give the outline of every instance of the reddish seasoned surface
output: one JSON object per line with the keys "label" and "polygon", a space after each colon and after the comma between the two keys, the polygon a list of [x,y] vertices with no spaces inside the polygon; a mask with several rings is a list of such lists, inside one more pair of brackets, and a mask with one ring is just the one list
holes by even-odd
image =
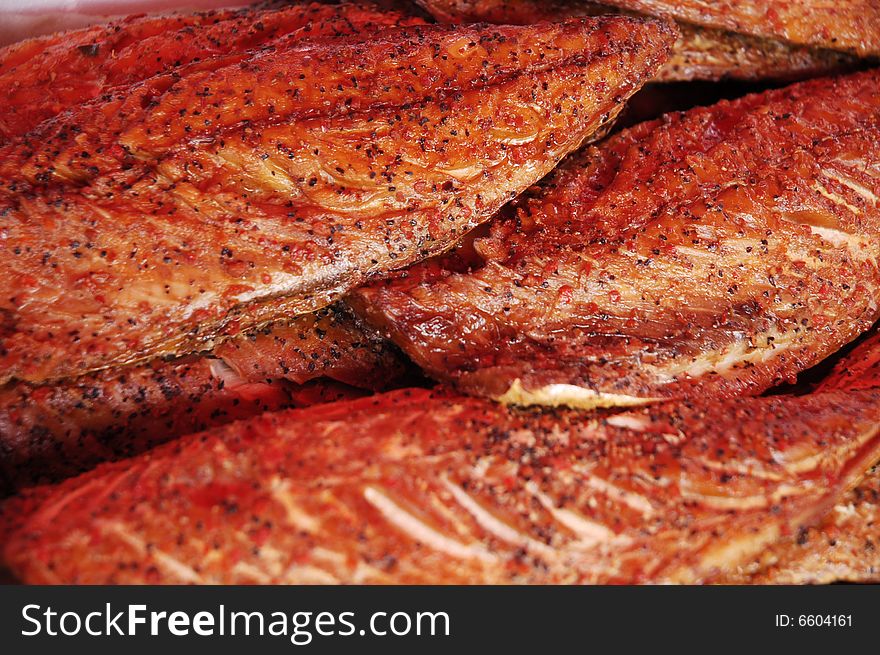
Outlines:
{"label": "reddish seasoned surface", "polygon": [[652,15],[668,15],[685,22],[763,37],[779,38],[793,43],[855,52],[862,55],[880,55],[880,4],[875,0],[601,0],[605,4]]}
{"label": "reddish seasoned surface", "polygon": [[614,10],[604,8],[593,2],[572,0],[415,0],[438,20],[448,22],[478,22],[482,21],[501,24],[527,24],[545,20],[553,20],[561,16],[584,15],[596,15]]}
{"label": "reddish seasoned surface", "polygon": [[880,469],[874,469],[852,490],[845,494],[820,524],[799,531],[794,541],[787,540],[768,549],[755,560],[721,581],[730,584],[825,584],[837,582],[875,583],[880,581]]}
{"label": "reddish seasoned surface", "polygon": [[869,327],[880,315],[880,270],[878,264],[880,173],[880,71],[819,80],[665,117],[624,131],[568,160],[539,188],[525,195],[516,212],[505,212],[492,224],[490,236],[475,238],[471,261],[437,260],[418,265],[404,277],[356,290],[351,302],[431,375],[471,393],[499,397],[515,385],[533,392],[555,384],[575,385],[581,391],[623,395],[625,400],[710,394],[721,397],[760,393],[829,356]]}
{"label": "reddish seasoned surface", "polygon": [[[407,368],[393,347],[366,332],[348,315],[336,308],[328,309],[233,338],[217,347],[212,353],[119,368],[49,385],[10,384],[0,390],[0,497],[18,488],[75,474],[106,460],[130,456],[169,439],[268,411],[332,401],[361,389],[384,389],[399,384]],[[330,384],[327,378],[344,384]],[[323,377],[321,383],[309,383]]]}
{"label": "reddish seasoned surface", "polygon": [[698,80],[786,80],[791,81],[858,68],[859,61],[855,56],[831,50],[794,45],[775,39],[756,37],[680,23],[681,36],[675,46],[668,62],[661,69],[656,77],[657,81],[668,82]]}
{"label": "reddish seasoned surface", "polygon": [[[839,581],[864,582],[880,582],[880,466],[866,475],[865,479],[843,497],[821,523],[800,531],[794,541],[781,542],[768,549],[723,582],[729,583],[778,584],[824,584]],[[880,331],[875,331],[851,352],[840,360],[834,369],[818,387],[818,392],[875,388],[880,387]]]}
{"label": "reddish seasoned surface", "polygon": [[[191,14],[172,14],[156,16],[133,16],[117,22],[35,39],[0,49],[0,88],[5,99],[0,112],[0,142],[28,132],[44,120],[76,105],[98,97],[117,87],[133,84],[158,74],[190,65],[186,70],[210,67],[212,58],[218,57],[227,64],[244,59],[247,50],[263,47],[271,48],[302,40],[351,35],[353,31],[373,31],[402,24],[421,24],[422,20],[357,4],[331,6],[309,2],[274,10],[225,10]],[[283,43],[272,43],[280,37],[287,37]]]}
{"label": "reddish seasoned surface", "polygon": [[212,352],[213,357],[221,359],[237,377],[250,380],[277,378],[301,384],[318,377],[326,377],[356,387],[373,390],[384,390],[394,385],[406,372],[406,364],[396,348],[367,329],[340,305],[335,305],[316,312],[245,333],[218,345]]}
{"label": "reddish seasoned surface", "polygon": [[815,523],[880,455],[880,389],[702,403],[674,403],[608,416],[566,411],[515,410],[484,400],[408,389],[359,400],[271,414],[178,440],[134,459],[107,465],[53,488],[39,488],[6,503],[3,558],[21,582],[112,583],[335,583],[339,582],[416,583],[705,582],[735,570],[771,545]]}
{"label": "reddish seasoned surface", "polygon": [[841,360],[819,386],[819,390],[825,390],[855,388],[869,388],[873,386],[880,386],[880,327],[874,331],[848,355]]}
{"label": "reddish seasoned surface", "polygon": [[[717,80],[724,79],[756,80],[761,79],[792,80],[853,68],[859,60],[851,55],[828,49],[797,45],[774,38],[766,38],[679,22],[680,35],[667,62],[654,78],[658,81]],[[528,24],[543,20],[559,20],[566,17],[582,15],[595,15],[617,11],[614,7],[577,0],[421,0],[422,4],[439,20],[451,22],[485,21],[504,24]]]}
{"label": "reddish seasoned surface", "polygon": [[382,30],[376,39],[287,43],[231,66],[208,66],[178,78],[178,74],[158,75],[143,83],[59,115],[28,136],[0,148],[0,367],[2,378],[41,382],[160,355],[185,354],[243,329],[319,308],[367,279],[441,251],[545,173],[618,111],[622,102],[658,69],[674,36],[670,27],[655,21],[608,17],[526,27],[474,27],[420,26]]}

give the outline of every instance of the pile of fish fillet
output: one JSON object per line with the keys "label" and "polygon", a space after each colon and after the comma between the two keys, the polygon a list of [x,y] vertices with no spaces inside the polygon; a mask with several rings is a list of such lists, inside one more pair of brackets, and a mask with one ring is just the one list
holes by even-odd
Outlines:
{"label": "pile of fish fillet", "polygon": [[880,4],[872,0],[681,0],[423,0],[407,2],[281,2],[205,12],[144,15],[15,43],[0,50],[0,553],[4,575],[23,583],[402,583],[406,584],[589,583],[779,584],[880,581],[880,395]]}

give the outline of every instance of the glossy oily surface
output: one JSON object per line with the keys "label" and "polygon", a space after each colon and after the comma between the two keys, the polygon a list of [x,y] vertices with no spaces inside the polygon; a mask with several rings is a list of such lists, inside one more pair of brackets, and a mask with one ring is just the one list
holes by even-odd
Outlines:
{"label": "glossy oily surface", "polygon": [[490,217],[500,206],[543,175],[620,110],[623,101],[659,68],[675,35],[663,22],[622,18],[600,18],[524,27],[479,26],[464,28],[431,25],[394,28],[331,40],[287,41],[228,66],[215,57],[210,66],[164,74],[61,114],[25,137],[0,147],[0,339],[2,378],[41,382],[159,356],[178,355],[205,349],[238,331],[320,308],[366,280],[447,249],[465,231]]}
{"label": "glossy oily surface", "polygon": [[[680,20],[677,24],[681,33],[675,44],[668,60],[655,77],[656,81],[722,80],[726,79],[749,80],[793,80],[853,68],[859,63],[856,56],[826,47],[798,45],[773,36],[758,36],[726,29],[713,28],[710,23],[700,25]],[[502,24],[529,24],[544,20],[552,21],[578,15],[598,15],[618,11],[615,7],[576,0],[432,0],[422,0],[421,4],[439,20],[451,22],[487,21]],[[668,16],[664,11],[655,15]]]}
{"label": "glossy oily surface", "polygon": [[406,276],[357,290],[350,302],[431,375],[469,392],[522,404],[568,404],[582,407],[636,404],[667,397],[756,395],[828,357],[870,327],[880,314],[880,270],[878,266],[880,163],[875,145],[880,137],[880,74],[871,71],[846,77],[822,79],[685,112],[633,127],[569,159],[542,184],[492,223],[488,236],[476,236],[469,258],[443,258],[413,267]]}
{"label": "glossy oily surface", "polygon": [[11,383],[0,389],[0,497],[19,488],[74,475],[107,460],[131,456],[176,437],[271,411],[325,402],[401,385],[408,367],[394,347],[364,329],[354,318],[336,306],[234,337],[208,353],[121,367],[49,385]]}
{"label": "glossy oily surface", "polygon": [[568,411],[515,410],[489,401],[414,389],[359,400],[271,414],[175,441],[134,459],[107,465],[53,488],[37,488],[5,504],[3,560],[20,581],[34,583],[464,583],[707,582],[735,570],[768,547],[817,522],[880,455],[880,389],[702,403],[674,403],[607,416]]}
{"label": "glossy oily surface", "polygon": [[[315,3],[303,3],[272,10],[246,9],[129,17],[120,21],[28,40],[0,49],[0,86],[5,100],[0,111],[0,142],[28,132],[45,120],[78,104],[94,99],[119,87],[136,83],[158,74],[182,69],[190,71],[213,66],[215,57],[228,64],[245,58],[251,49],[283,47],[283,43],[349,35],[354,31],[376,31],[398,25],[419,24],[425,21],[363,4],[322,5]],[[285,42],[276,43],[281,36]]]}

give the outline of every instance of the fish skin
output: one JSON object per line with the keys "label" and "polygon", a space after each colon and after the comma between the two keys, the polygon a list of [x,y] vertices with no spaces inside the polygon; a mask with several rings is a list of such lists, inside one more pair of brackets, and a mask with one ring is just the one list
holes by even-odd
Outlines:
{"label": "fish skin", "polygon": [[55,481],[89,469],[104,461],[132,456],[175,437],[271,411],[363,395],[363,390],[382,390],[402,385],[408,368],[393,346],[372,335],[341,307],[336,306],[234,337],[210,352],[169,361],[160,360],[108,370],[49,385],[11,383],[0,389],[0,498],[24,487]]}
{"label": "fish skin", "polygon": [[874,146],[880,135],[880,72],[870,71],[840,78],[816,80],[666,117],[625,130],[567,160],[544,182],[491,224],[490,235],[473,239],[474,256],[462,265],[454,257],[417,264],[403,277],[357,289],[348,302],[432,376],[467,392],[525,404],[636,404],[661,398],[758,394],[826,358],[869,328],[880,316],[880,278],[877,243],[880,232],[880,159]]}
{"label": "fish skin", "polygon": [[3,560],[18,580],[28,583],[602,583],[711,582],[734,571],[772,545],[819,521],[841,496],[880,456],[880,389],[700,402],[671,402],[614,415],[515,409],[480,399],[410,388],[358,400],[270,414],[172,442],[131,460],[109,464],[60,485],[30,490],[4,504]]}
{"label": "fish skin", "polygon": [[314,3],[301,3],[277,9],[259,10],[252,8],[194,13],[134,16],[107,24],[19,43],[0,50],[0,87],[6,100],[0,110],[0,142],[28,132],[45,120],[73,106],[95,99],[117,87],[128,86],[154,76],[192,64],[189,69],[204,67],[208,59],[238,54],[239,60],[251,49],[276,47],[276,40],[283,37],[289,42],[351,35],[353,31],[374,31],[399,25],[424,24],[424,20],[362,4],[329,5]]}
{"label": "fish skin", "polygon": [[[859,59],[853,55],[829,49],[795,45],[775,38],[754,36],[679,21],[677,25],[681,33],[666,64],[658,71],[654,81],[665,82],[703,80],[713,81],[727,79],[792,81],[829,73],[850,70],[858,66]],[[505,24],[529,24],[544,20],[559,20],[566,17],[584,15],[599,15],[618,11],[615,7],[576,0],[420,0],[420,4],[439,20],[453,23],[484,21]]]}
{"label": "fish skin", "polygon": [[[37,383],[151,358],[200,351],[240,330],[323,307],[366,280],[442,251],[545,173],[619,111],[623,102],[660,66],[674,37],[673,28],[662,22],[624,18],[600,18],[529,27],[470,26],[420,26],[390,29],[366,42],[302,43],[256,55],[246,63],[182,76],[158,75],[105,102],[86,103],[0,150],[0,228],[4,255],[0,287],[0,368],[3,382],[12,378]],[[216,125],[192,113],[217,101],[222,107]]]}

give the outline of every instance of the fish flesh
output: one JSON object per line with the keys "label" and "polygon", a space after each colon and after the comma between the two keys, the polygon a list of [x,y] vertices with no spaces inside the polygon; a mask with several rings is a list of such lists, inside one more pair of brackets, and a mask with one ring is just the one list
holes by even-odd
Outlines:
{"label": "fish flesh", "polygon": [[[4,555],[23,581],[35,582],[762,582],[866,580],[878,570],[873,538],[879,476],[872,472],[816,525],[835,495],[858,481],[863,469],[880,456],[880,380],[877,368],[857,365],[873,359],[880,343],[877,332],[837,365],[841,372],[852,362],[855,374],[832,375],[812,395],[671,403],[619,413],[518,410],[445,392],[413,389],[301,411],[279,413],[190,437],[127,462],[113,464],[60,486],[32,489],[5,502],[0,523]],[[72,536],[54,523],[73,506],[84,514]],[[101,545],[93,554],[85,543]],[[65,560],[66,547],[77,559]]]}
{"label": "fish flesh", "polygon": [[444,250],[553,167],[621,109],[625,100],[658,69],[675,37],[673,28],[659,20],[607,17],[533,26],[409,26],[338,40],[288,42],[225,67],[217,56],[187,75],[175,70],[71,108],[0,148],[0,374],[0,384],[10,379],[39,383],[139,361],[204,350],[242,330],[321,308],[365,281]]}
{"label": "fish flesh", "polygon": [[860,60],[853,55],[827,49],[793,45],[782,41],[711,29],[679,22],[681,36],[676,43],[669,60],[658,73],[654,81],[663,82],[702,80],[712,81],[729,79],[789,81],[857,69]]}
{"label": "fish flesh", "polygon": [[356,390],[383,390],[403,385],[408,373],[407,365],[392,345],[370,333],[339,305],[240,335],[220,344],[213,352],[116,368],[48,385],[12,383],[0,389],[0,498],[23,487],[53,481],[87,470],[103,461],[133,456],[169,439],[271,411],[364,395]]}
{"label": "fish flesh", "polygon": [[850,353],[841,359],[835,366],[828,376],[821,381],[817,388],[821,390],[867,388],[880,385],[880,327],[874,330]]}
{"label": "fish flesh", "polygon": [[837,582],[875,583],[880,581],[880,481],[880,469],[875,469],[840,501],[819,525],[802,529],[794,540],[771,547],[753,563],[723,580],[724,584],[827,584]]}
{"label": "fish flesh", "polygon": [[[656,75],[655,81],[669,82],[674,81],[733,79],[745,80],[791,80],[855,68],[859,60],[858,56],[826,47],[799,45],[775,38],[752,35],[678,20],[677,25],[681,33],[667,62]],[[421,0],[421,4],[438,19],[447,22],[469,22],[484,21],[506,24],[529,24],[544,20],[558,20],[563,17],[583,15],[599,15],[618,11],[617,7],[577,0]],[[650,13],[646,7],[635,10]]]}
{"label": "fish flesh", "polygon": [[843,77],[814,80],[664,117],[626,130],[568,160],[541,185],[528,193],[458,254],[419,264],[396,279],[355,290],[348,302],[429,374],[467,392],[519,404],[563,404],[581,407],[635,405],[663,398],[755,394],[789,380],[852,341],[880,318],[880,273],[877,244],[880,237],[880,156],[875,146],[880,136],[880,72],[874,70]]}
{"label": "fish flesh", "polygon": [[789,396],[670,402],[615,414],[510,408],[487,400],[422,389],[408,389],[357,400],[269,414],[174,441],[130,460],[108,464],[54,487],[37,487],[7,501],[3,509],[2,560],[18,580],[27,583],[602,583],[711,582],[733,573],[780,540],[790,540],[819,521],[880,457],[880,388]]}
{"label": "fish flesh", "polygon": [[[725,583],[778,584],[824,584],[842,581],[866,583],[880,581],[880,466],[871,471],[853,490],[849,491],[820,524],[801,530],[794,541],[781,542],[768,549],[752,562],[724,580]],[[817,387],[817,393],[835,390],[880,388],[880,329],[878,329],[838,362],[832,371]]]}
{"label": "fish flesh", "polygon": [[[243,9],[128,17],[111,23],[24,41],[0,50],[0,84],[5,100],[0,111],[0,143],[29,131],[45,120],[73,106],[95,99],[117,87],[133,85],[155,75],[187,67],[189,73],[207,65],[214,57],[221,57],[226,65],[246,59],[248,51],[259,48],[280,47],[297,41],[339,37],[402,25],[423,24],[425,20],[375,8],[369,5],[301,3],[273,10]],[[280,37],[285,37],[284,43],[274,43]]]}
{"label": "fish flesh", "polygon": [[[18,576],[29,582],[621,582],[706,581],[725,583],[866,580],[878,573],[874,534],[878,509],[877,472],[871,473],[817,524],[828,504],[880,456],[880,367],[859,364],[876,360],[880,331],[843,359],[818,389],[809,395],[667,403],[620,413],[518,410],[444,392],[412,389],[303,411],[278,413],[192,437],[56,486],[32,489],[4,502],[2,528],[6,562],[18,562]],[[83,534],[47,533],[72,504],[96,522],[70,520]],[[84,545],[78,560],[57,571],[66,549],[86,540],[102,546],[94,559]],[[256,506],[260,512],[243,522],[223,514],[247,515]],[[244,545],[252,554],[240,560]]]}
{"label": "fish flesh", "polygon": [[671,16],[680,21],[713,28],[722,29],[758,37],[777,38],[791,43],[851,52],[863,56],[880,56],[880,4],[875,0],[600,0],[605,4],[645,14]]}

